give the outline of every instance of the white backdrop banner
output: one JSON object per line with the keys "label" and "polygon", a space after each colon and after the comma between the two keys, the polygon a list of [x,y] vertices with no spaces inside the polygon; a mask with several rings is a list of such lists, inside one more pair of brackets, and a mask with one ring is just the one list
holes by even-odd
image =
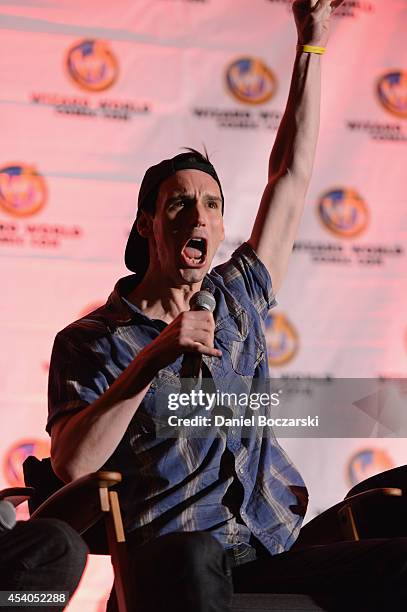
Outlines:
{"label": "white backdrop banner", "polygon": [[[0,485],[21,484],[21,463],[27,455],[48,456],[50,442],[45,432],[47,371],[53,339],[59,329],[104,302],[117,279],[127,273],[123,261],[124,246],[135,214],[139,184],[147,167],[190,146],[200,149],[205,145],[220,176],[226,200],[225,216],[226,236],[215,263],[227,257],[238,244],[248,238],[266,179],[268,157],[287,98],[296,41],[290,0],[100,0],[97,5],[89,0],[23,0],[0,3],[0,27],[3,52],[0,57],[1,90],[0,195],[0,269],[4,284],[1,302],[0,404],[5,425],[0,442],[3,465]],[[271,371],[274,379],[405,378],[407,374],[407,196],[406,162],[407,144],[407,1],[401,0],[345,1],[335,17],[328,50],[323,59],[323,93],[321,129],[313,177],[307,196],[305,211],[286,281],[266,326]],[[311,491],[308,519],[339,500],[353,484],[378,471],[406,463],[406,440],[393,438],[343,439],[285,439],[281,442],[295,460]],[[93,560],[97,575],[89,571],[70,609],[101,610],[112,579],[108,564]]]}

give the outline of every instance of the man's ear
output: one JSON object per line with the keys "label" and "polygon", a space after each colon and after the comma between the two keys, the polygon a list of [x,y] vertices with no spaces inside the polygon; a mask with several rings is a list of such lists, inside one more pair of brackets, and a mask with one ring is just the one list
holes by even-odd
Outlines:
{"label": "man's ear", "polygon": [[137,220],[137,229],[139,233],[142,237],[147,239],[152,233],[152,217],[147,211],[141,210],[139,216]]}

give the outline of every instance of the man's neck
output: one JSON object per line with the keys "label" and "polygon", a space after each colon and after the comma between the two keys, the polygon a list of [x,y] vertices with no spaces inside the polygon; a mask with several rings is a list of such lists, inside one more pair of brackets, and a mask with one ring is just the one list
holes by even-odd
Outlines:
{"label": "man's neck", "polygon": [[189,303],[191,296],[201,289],[202,281],[191,285],[186,284],[178,286],[173,286],[168,279],[160,278],[147,272],[145,276],[141,281],[127,297],[128,300],[134,304],[147,316],[152,319],[159,319],[167,323],[171,323],[180,313],[189,310]]}

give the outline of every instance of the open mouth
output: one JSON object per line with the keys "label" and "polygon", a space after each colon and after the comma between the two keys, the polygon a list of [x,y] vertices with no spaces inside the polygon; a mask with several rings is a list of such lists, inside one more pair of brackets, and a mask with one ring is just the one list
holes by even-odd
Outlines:
{"label": "open mouth", "polygon": [[182,255],[186,261],[190,265],[199,265],[204,263],[206,259],[207,249],[207,243],[205,238],[191,238],[186,244],[182,250]]}

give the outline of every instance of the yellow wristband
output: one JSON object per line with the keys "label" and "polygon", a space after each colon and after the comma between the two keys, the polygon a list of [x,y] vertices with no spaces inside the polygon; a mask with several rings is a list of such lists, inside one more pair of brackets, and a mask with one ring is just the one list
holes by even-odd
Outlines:
{"label": "yellow wristband", "polygon": [[321,55],[325,53],[326,49],[327,48],[317,46],[309,45],[298,45],[298,50],[299,50],[306,53],[313,53]]}

